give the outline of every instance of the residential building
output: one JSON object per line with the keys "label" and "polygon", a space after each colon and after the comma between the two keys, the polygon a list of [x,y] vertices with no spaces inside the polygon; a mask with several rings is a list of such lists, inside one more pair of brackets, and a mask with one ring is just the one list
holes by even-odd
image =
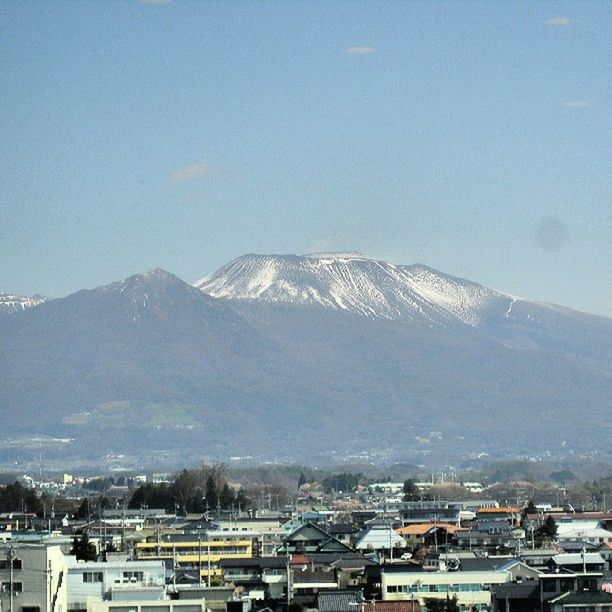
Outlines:
{"label": "residential building", "polygon": [[509,572],[498,570],[470,571],[452,571],[430,572],[418,567],[397,564],[381,566],[381,591],[383,601],[392,601],[411,600],[418,601],[423,606],[427,606],[427,601],[432,599],[445,600],[456,596],[460,610],[489,610],[492,602],[491,593],[492,586],[509,582],[510,576]]}
{"label": "residential building", "polygon": [[135,543],[135,555],[138,560],[164,560],[172,567],[175,572],[189,572],[200,580],[206,582],[221,578],[222,574],[219,564],[221,558],[251,558],[253,551],[253,540],[243,533],[239,538],[224,532],[217,535],[215,531],[211,537],[206,534],[167,534],[152,541]]}
{"label": "residential building", "polygon": [[75,557],[70,556],[66,558],[67,572],[67,599],[69,612],[83,612],[87,610],[87,603],[89,599],[109,601],[126,600],[162,600],[166,598],[166,569],[163,561],[134,561],[78,562]]}
{"label": "residential building", "polygon": [[64,556],[59,546],[39,544],[2,544],[0,548],[0,606],[3,611],[22,612],[67,612],[66,566]]}

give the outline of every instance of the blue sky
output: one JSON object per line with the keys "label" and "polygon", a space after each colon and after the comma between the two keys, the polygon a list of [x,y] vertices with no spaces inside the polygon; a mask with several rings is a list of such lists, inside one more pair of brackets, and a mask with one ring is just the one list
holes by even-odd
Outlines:
{"label": "blue sky", "polygon": [[195,2],[172,1],[20,2],[1,3],[0,72],[3,93],[0,108],[2,179],[0,183],[0,289],[56,297],[160,266],[192,282],[243,253],[304,253],[323,250],[357,250],[398,263],[419,262],[515,294],[612,316],[612,65],[610,54],[612,3],[608,2]]}

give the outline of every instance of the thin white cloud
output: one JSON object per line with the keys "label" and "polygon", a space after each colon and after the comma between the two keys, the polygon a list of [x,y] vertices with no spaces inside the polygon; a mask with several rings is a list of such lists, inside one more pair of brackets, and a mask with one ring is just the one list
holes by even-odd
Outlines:
{"label": "thin white cloud", "polygon": [[546,24],[557,26],[564,26],[568,25],[572,23],[572,19],[563,16],[559,16],[557,17],[551,18],[547,20],[546,19]]}
{"label": "thin white cloud", "polygon": [[571,100],[564,103],[564,106],[571,108],[579,109],[583,108],[587,108],[591,107],[591,102],[587,100]]}
{"label": "thin white cloud", "polygon": [[345,51],[347,54],[356,55],[367,55],[371,54],[375,52],[375,48],[371,46],[351,46],[353,47],[346,48]]}
{"label": "thin white cloud", "polygon": [[171,182],[176,183],[181,183],[189,180],[207,175],[211,173],[211,166],[207,160],[202,160],[190,165],[189,165],[174,172],[170,177]]}

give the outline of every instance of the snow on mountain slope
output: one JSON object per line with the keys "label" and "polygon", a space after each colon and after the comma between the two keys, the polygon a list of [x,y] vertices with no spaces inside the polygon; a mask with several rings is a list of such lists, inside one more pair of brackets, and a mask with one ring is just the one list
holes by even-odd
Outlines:
{"label": "snow on mountain slope", "polygon": [[40,295],[36,295],[29,297],[6,292],[0,292],[0,314],[7,314],[24,310],[28,308],[34,307],[46,301],[46,299]]}
{"label": "snow on mountain slope", "polygon": [[216,272],[196,282],[195,286],[211,296],[218,298],[319,305],[363,315],[390,319],[421,318],[441,324],[446,320],[458,320],[477,327],[484,311],[497,304],[509,309],[514,298],[471,282],[449,276],[418,264],[406,266],[396,265],[355,253],[322,253],[301,256],[293,255],[246,255],[236,259]]}

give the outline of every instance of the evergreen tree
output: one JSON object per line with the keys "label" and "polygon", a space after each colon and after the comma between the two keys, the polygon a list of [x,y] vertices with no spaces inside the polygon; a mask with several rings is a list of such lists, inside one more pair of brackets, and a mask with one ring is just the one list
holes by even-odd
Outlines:
{"label": "evergreen tree", "polygon": [[554,539],[557,534],[557,526],[556,522],[552,516],[548,515],[545,520],[543,524],[539,527],[536,533],[539,537],[543,538]]}
{"label": "evergreen tree", "polygon": [[23,487],[18,481],[0,488],[0,512],[27,512],[42,513],[43,509],[42,503],[34,491]]}
{"label": "evergreen tree", "polygon": [[525,514],[535,514],[537,513],[537,509],[534,503],[533,499],[530,499],[527,505],[524,510]]}
{"label": "evergreen tree", "polygon": [[304,472],[301,472],[298,481],[298,489],[302,487],[305,483],[306,485],[307,480],[305,475]]}
{"label": "evergreen tree", "polygon": [[235,499],[234,493],[228,483],[224,483],[219,496],[221,507],[224,509],[229,509],[234,505]]}
{"label": "evergreen tree", "polygon": [[97,554],[95,545],[90,542],[87,532],[85,530],[79,539],[76,535],[75,537],[69,554],[76,556],[77,561],[97,561]]}
{"label": "evergreen tree", "polygon": [[408,502],[413,501],[420,501],[422,497],[420,491],[413,479],[408,479],[404,481],[403,490],[403,500]]}
{"label": "evergreen tree", "polygon": [[209,475],[207,479],[206,486],[206,501],[208,505],[209,509],[216,509],[219,500],[219,496],[217,488],[217,484],[213,475]]}
{"label": "evergreen tree", "polygon": [[85,519],[89,519],[91,510],[90,511],[90,506],[89,499],[86,497],[82,499],[82,500],[77,510],[74,515],[75,519],[81,520]]}

